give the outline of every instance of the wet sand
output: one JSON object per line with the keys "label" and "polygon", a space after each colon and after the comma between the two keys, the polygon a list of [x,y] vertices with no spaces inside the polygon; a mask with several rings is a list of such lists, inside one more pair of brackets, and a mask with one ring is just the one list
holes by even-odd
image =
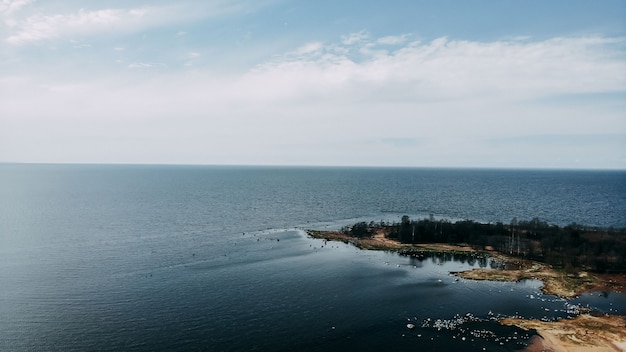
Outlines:
{"label": "wet sand", "polygon": [[540,336],[534,336],[530,339],[528,347],[523,350],[525,352],[556,352],[554,349],[547,345],[547,344],[544,339]]}

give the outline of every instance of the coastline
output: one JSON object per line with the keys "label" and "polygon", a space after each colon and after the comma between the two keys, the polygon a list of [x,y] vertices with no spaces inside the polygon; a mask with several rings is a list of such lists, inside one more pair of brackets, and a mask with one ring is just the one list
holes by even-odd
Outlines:
{"label": "coastline", "polygon": [[336,231],[305,230],[310,237],[330,241],[338,241],[351,244],[360,249],[392,251],[405,255],[441,252],[463,254],[478,254],[494,258],[513,268],[499,269],[486,269],[478,268],[467,271],[450,273],[466,279],[512,282],[526,280],[539,280],[543,282],[542,293],[557,296],[564,298],[574,298],[584,293],[605,291],[626,292],[626,274],[598,274],[581,271],[576,274],[570,274],[554,269],[546,264],[530,260],[511,257],[498,252],[485,250],[478,250],[466,245],[457,245],[433,243],[429,244],[411,244],[401,243],[395,240],[387,238],[381,230],[371,237],[358,238]]}
{"label": "coastline", "polygon": [[[338,241],[351,244],[360,249],[393,251],[406,255],[418,255],[424,253],[449,253],[483,255],[497,259],[515,269],[474,269],[467,271],[450,273],[466,279],[515,282],[530,279],[543,281],[542,292],[568,299],[590,292],[607,291],[622,292],[626,291],[626,275],[603,275],[580,272],[575,275],[556,270],[544,263],[507,256],[498,252],[475,249],[469,246],[442,244],[405,244],[386,237],[382,230],[370,237],[358,238],[336,231],[305,230],[310,237],[330,241]],[[626,317],[610,315],[593,316],[587,312],[574,318],[551,321],[527,320],[519,318],[505,318],[498,321],[503,325],[515,326],[527,330],[534,329],[540,335],[531,341],[526,351],[570,351],[574,352],[591,351],[626,351]]]}
{"label": "coastline", "polygon": [[557,352],[564,351],[579,352],[586,351],[603,352],[626,351],[626,317],[609,315],[595,316],[588,314],[582,314],[574,318],[548,322],[537,320],[526,320],[518,318],[507,318],[499,320],[501,325],[514,326],[527,330],[536,330],[540,335],[540,340],[534,339],[526,350],[531,351],[553,351]]}

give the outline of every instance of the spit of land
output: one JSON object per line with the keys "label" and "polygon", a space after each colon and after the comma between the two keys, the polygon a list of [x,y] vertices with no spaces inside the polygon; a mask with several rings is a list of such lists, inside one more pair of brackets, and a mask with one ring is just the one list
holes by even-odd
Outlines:
{"label": "spit of land", "polygon": [[[545,263],[508,256],[498,252],[486,250],[477,250],[467,245],[435,244],[411,244],[401,243],[393,239],[387,238],[384,231],[379,231],[370,237],[357,238],[338,231],[329,231],[307,230],[309,236],[330,241],[339,241],[351,244],[361,249],[394,251],[406,255],[417,255],[421,253],[433,253],[442,252],[486,255],[506,264],[504,269],[490,269],[478,268],[467,271],[451,273],[466,279],[498,281],[517,281],[534,279],[543,281],[542,293],[568,298],[572,298],[588,292],[601,291],[625,292],[626,286],[626,275],[622,274],[605,275],[583,271],[573,274],[555,269]],[[594,315],[584,313],[572,319],[563,319],[556,321],[527,320],[519,318],[505,318],[500,320],[500,324],[516,326],[526,330],[535,329],[542,338],[529,346],[528,351],[569,351],[573,352],[592,351],[626,351],[626,318],[622,316],[606,315]]]}

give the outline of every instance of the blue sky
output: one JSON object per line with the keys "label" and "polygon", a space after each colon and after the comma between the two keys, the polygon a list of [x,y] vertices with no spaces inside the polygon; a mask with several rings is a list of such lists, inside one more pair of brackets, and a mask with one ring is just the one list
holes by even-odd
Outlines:
{"label": "blue sky", "polygon": [[0,0],[0,162],[126,163],[471,167],[607,168],[626,169],[626,1],[318,1],[258,0],[207,1],[64,1]]}

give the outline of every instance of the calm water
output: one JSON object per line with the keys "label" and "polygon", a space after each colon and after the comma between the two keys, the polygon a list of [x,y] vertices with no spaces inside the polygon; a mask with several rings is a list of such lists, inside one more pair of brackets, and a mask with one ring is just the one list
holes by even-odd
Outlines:
{"label": "calm water", "polygon": [[[518,329],[501,327],[492,321],[499,316],[519,316],[550,319],[574,314],[576,304],[623,315],[626,311],[625,294],[587,295],[571,302],[540,294],[540,282],[500,283],[457,280],[447,272],[492,264],[488,259],[441,257],[418,260],[389,253],[357,250],[347,245],[310,239],[296,228],[334,228],[361,220],[397,220],[402,214],[488,221],[540,218],[561,225],[573,222],[602,226],[626,226],[626,172],[455,170],[433,169],[377,169],[140,166],[0,165],[0,351],[86,351],[90,350],[187,351],[298,350],[302,351],[389,350],[467,350],[512,351],[523,347],[529,335]],[[407,322],[418,326],[414,331],[406,328]]]}

